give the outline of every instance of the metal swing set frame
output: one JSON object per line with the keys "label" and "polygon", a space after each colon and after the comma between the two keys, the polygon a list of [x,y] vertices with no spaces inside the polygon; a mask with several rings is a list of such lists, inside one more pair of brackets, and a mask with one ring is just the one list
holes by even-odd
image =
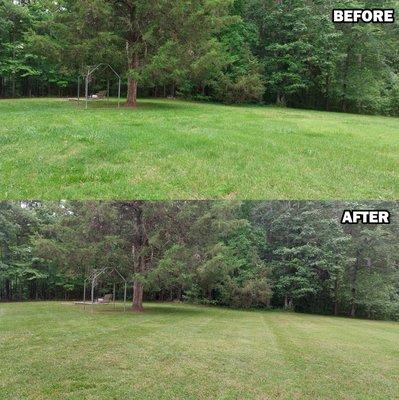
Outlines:
{"label": "metal swing set frame", "polygon": [[[89,93],[89,84],[92,76],[94,72],[101,68],[103,69],[107,69],[111,70],[118,80],[118,108],[120,108],[121,90],[121,85],[122,81],[121,77],[110,64],[104,63],[100,63],[94,66],[87,66],[87,73],[78,76],[78,94],[77,98],[78,106],[80,105],[80,96],[81,78],[83,78],[85,86],[85,109],[88,109],[88,104],[90,100]],[[107,97],[109,101],[109,98],[110,81],[108,77],[107,82]]]}
{"label": "metal swing set frame", "polygon": [[[87,304],[92,306],[92,312],[96,303],[94,299],[94,290],[97,284],[97,281],[100,276],[104,274],[111,275],[109,274],[115,273],[123,281],[124,285],[124,298],[123,300],[124,312],[126,312],[126,308],[127,290],[128,281],[119,271],[116,267],[104,267],[100,269],[93,269],[89,275],[89,277],[84,280],[83,299],[83,303],[75,303],[78,304],[83,304],[83,308],[85,309]],[[90,283],[91,287],[91,301],[89,302],[86,301],[86,293],[87,283]],[[116,290],[116,285],[114,279],[113,288],[113,298],[112,296],[114,308],[116,308],[115,298]]]}

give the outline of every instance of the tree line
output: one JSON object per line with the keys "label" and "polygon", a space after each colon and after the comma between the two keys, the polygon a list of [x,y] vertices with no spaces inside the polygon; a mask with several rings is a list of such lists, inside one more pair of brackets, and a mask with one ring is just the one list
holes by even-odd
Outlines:
{"label": "tree line", "polygon": [[[0,203],[0,301],[81,299],[85,280],[94,269],[116,267],[127,279],[135,294],[131,298],[134,311],[143,311],[143,299],[162,301],[186,301],[194,303],[242,308],[280,308],[302,312],[380,319],[399,319],[399,204],[395,203],[285,202],[180,201],[168,202],[4,202]],[[390,209],[393,222],[389,225],[340,225],[343,209]],[[110,276],[98,281],[96,295],[111,293],[115,277]],[[117,286],[120,296],[124,289]]]}
{"label": "tree line", "polygon": [[[399,8],[398,0],[174,0],[0,0],[0,97],[37,96],[76,96],[77,76],[86,74],[88,65],[95,65],[100,62],[111,63],[123,76],[126,83],[127,105],[135,107],[138,91],[145,96],[165,97],[169,96],[229,103],[265,103],[326,110],[393,115],[399,114],[399,24],[332,24],[331,19],[332,8]],[[98,72],[91,83],[92,89],[106,89],[107,74]]]}

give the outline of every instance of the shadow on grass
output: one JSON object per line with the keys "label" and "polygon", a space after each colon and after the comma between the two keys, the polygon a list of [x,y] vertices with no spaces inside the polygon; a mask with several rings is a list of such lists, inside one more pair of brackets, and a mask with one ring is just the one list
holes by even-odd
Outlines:
{"label": "shadow on grass", "polygon": [[138,101],[138,105],[137,109],[143,109],[166,110],[175,110],[182,109],[187,110],[190,104],[189,102],[181,102],[178,100],[173,100],[161,99],[159,100],[152,100]]}
{"label": "shadow on grass", "polygon": [[210,311],[205,309],[201,309],[201,307],[190,306],[186,306],[179,304],[174,305],[174,304],[157,305],[153,305],[145,306],[144,309],[144,313],[151,314],[167,315],[168,314],[191,315],[195,315],[202,314]]}
{"label": "shadow on grass", "polygon": [[[189,103],[185,102],[179,102],[178,100],[156,99],[149,100],[145,99],[138,100],[137,108],[126,107],[126,102],[123,98],[120,103],[120,107],[118,108],[117,100],[113,99],[108,102],[107,100],[89,101],[88,106],[88,110],[114,109],[121,110],[128,110],[132,111],[139,110],[187,110]],[[78,109],[85,110],[85,101],[81,100],[79,106],[76,101],[74,102],[68,102],[72,105]]]}
{"label": "shadow on grass", "polygon": [[[154,304],[148,303],[150,304],[144,305],[144,311],[141,313],[134,313],[132,310],[131,304],[127,305],[125,313],[123,307],[123,306],[119,304],[114,308],[113,304],[107,305],[95,305],[93,310],[95,314],[122,314],[145,315],[176,315],[195,316],[210,311],[205,308],[189,305],[186,306],[181,304]],[[86,305],[86,311],[91,311],[91,305]]]}

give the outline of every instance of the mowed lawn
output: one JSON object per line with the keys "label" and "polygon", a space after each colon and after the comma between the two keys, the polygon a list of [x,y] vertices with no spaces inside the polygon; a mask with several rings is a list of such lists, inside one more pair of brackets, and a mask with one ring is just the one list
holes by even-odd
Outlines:
{"label": "mowed lawn", "polygon": [[106,103],[90,104],[91,110],[78,109],[76,103],[56,99],[0,100],[0,199],[44,199],[167,199],[221,199],[225,198],[258,199],[397,199],[399,195],[399,118],[368,116],[255,106],[230,106],[169,100],[141,100],[137,110],[109,108]]}
{"label": "mowed lawn", "polygon": [[276,312],[244,311],[175,304],[147,304],[145,314],[123,313],[121,305],[98,306],[93,313],[70,303],[29,303],[25,304],[0,304],[0,399],[26,399],[32,400],[141,399],[326,399],[393,399],[399,396],[399,323],[367,321]]}

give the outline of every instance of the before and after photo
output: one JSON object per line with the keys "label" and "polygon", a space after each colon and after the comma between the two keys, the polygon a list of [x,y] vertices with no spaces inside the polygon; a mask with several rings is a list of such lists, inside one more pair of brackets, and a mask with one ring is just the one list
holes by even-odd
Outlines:
{"label": "before and after photo", "polygon": [[399,26],[396,20],[399,1],[317,0],[0,0],[0,400],[218,399],[229,400],[398,399],[399,390]]}

